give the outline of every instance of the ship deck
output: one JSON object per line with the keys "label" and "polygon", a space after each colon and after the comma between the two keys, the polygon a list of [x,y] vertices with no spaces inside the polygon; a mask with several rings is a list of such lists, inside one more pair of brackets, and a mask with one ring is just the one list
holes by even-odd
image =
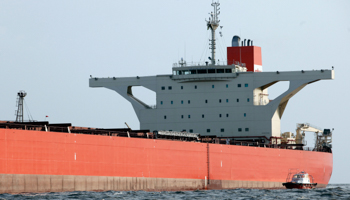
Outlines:
{"label": "ship deck", "polygon": [[296,150],[311,151],[326,152],[333,153],[327,150],[321,149],[321,150],[309,147],[304,147],[304,144],[279,144],[275,141],[281,137],[274,137],[268,138],[264,136],[247,136],[225,137],[220,137],[213,135],[198,136],[198,138],[179,136],[159,135],[154,133],[149,130],[133,130],[129,128],[110,128],[108,129],[100,128],[82,127],[74,126],[70,123],[59,123],[51,124],[47,121],[33,122],[22,122],[4,121],[0,121],[0,128],[9,129],[28,130],[48,132],[67,133],[77,134],[96,135],[104,136],[121,137],[137,138],[150,139],[180,141],[189,142],[210,143],[217,144],[234,145],[256,147],[270,148],[285,149]]}

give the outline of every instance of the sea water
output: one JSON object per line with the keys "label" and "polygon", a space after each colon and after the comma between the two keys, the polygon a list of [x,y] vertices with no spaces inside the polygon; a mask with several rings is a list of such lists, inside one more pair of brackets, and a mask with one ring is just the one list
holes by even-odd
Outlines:
{"label": "sea water", "polygon": [[102,199],[106,200],[117,199],[131,199],[140,200],[163,199],[290,199],[350,199],[350,184],[331,184],[326,187],[328,188],[320,189],[301,190],[297,189],[280,189],[276,190],[260,189],[242,189],[220,190],[208,190],[186,191],[162,192],[129,191],[117,191],[95,192],[83,192],[79,191],[71,192],[45,193],[29,193],[12,195],[10,194],[0,194],[0,199]]}

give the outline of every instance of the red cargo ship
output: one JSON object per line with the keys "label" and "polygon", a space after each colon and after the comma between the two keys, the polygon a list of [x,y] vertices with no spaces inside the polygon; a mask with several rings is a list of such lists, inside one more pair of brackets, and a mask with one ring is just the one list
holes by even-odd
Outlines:
{"label": "red cargo ship", "polygon": [[[16,122],[0,121],[0,193],[41,192],[125,190],[161,191],[166,190],[226,189],[241,188],[270,188],[281,189],[290,168],[304,169],[313,176],[318,187],[326,187],[331,177],[333,165],[333,157],[331,149],[331,132],[328,128],[322,131],[307,124],[298,124],[296,136],[288,132],[280,135],[280,119],[290,98],[308,84],[324,79],[334,79],[334,70],[286,72],[262,72],[261,52],[260,47],[253,46],[251,41],[243,40],[240,47],[240,38],[236,35],[232,41],[233,46],[227,48],[227,65],[216,65],[215,52],[215,29],[219,27],[217,3],[213,3],[214,11],[206,25],[212,30],[211,50],[212,48],[211,64],[187,66],[185,61],[181,60],[178,67],[173,67],[173,73],[165,76],[118,78],[90,78],[90,87],[105,87],[114,90],[131,102],[140,120],[142,130],[120,129],[103,129],[75,127],[70,124],[50,124],[46,122],[33,122],[23,123],[23,98],[27,95],[23,92],[18,93],[18,109]],[[143,85],[159,92],[159,104],[150,107],[132,95],[131,87]],[[290,89],[274,100],[267,99],[267,88],[277,82],[291,80]],[[302,131],[311,131],[316,133],[316,144],[314,150],[304,149],[303,135]],[[180,99],[172,101],[179,96],[186,98],[186,107]],[[189,132],[174,132],[170,130],[180,130],[180,126]],[[209,99],[221,95],[221,99]],[[169,130],[169,131],[150,131],[150,130]],[[191,133],[197,131],[202,134]]]}
{"label": "red cargo ship", "polygon": [[216,143],[205,143],[204,138],[200,141],[190,141],[161,138],[155,139],[155,134],[142,131],[133,131],[129,129],[93,129],[73,127],[69,124],[27,123],[20,123],[2,122],[0,128],[0,193],[35,192],[88,191],[123,190],[144,190],[149,191],[176,190],[217,189],[248,188],[284,188],[282,184],[290,168],[303,168],[313,175],[318,187],[326,187],[330,179],[333,166],[332,162],[333,158],[332,153],[324,152],[288,149],[276,145],[250,146],[230,145],[221,140],[206,141]]}

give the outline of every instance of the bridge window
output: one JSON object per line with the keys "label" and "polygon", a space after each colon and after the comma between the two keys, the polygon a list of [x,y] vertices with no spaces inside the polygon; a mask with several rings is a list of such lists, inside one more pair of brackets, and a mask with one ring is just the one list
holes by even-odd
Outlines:
{"label": "bridge window", "polygon": [[185,70],[182,72],[186,75],[190,74],[190,72],[191,71]]}
{"label": "bridge window", "polygon": [[242,128],[238,128],[238,132],[242,132]]}
{"label": "bridge window", "polygon": [[207,72],[207,70],[205,69],[199,69],[197,70],[198,74],[206,74]]}
{"label": "bridge window", "polygon": [[232,69],[225,69],[225,73],[232,73]]}
{"label": "bridge window", "polygon": [[217,69],[217,73],[224,73],[226,71],[223,69]]}
{"label": "bridge window", "polygon": [[241,87],[241,84],[236,85],[239,87]]}
{"label": "bridge window", "polygon": [[162,85],[161,90],[165,90],[165,86],[163,86]]}
{"label": "bridge window", "polygon": [[208,69],[208,73],[215,73],[215,69]]}

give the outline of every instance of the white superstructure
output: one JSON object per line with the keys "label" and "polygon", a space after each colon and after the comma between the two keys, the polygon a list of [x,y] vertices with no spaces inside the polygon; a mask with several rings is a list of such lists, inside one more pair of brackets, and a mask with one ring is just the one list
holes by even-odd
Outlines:
{"label": "white superstructure", "polygon": [[[129,101],[132,105],[140,122],[140,129],[183,131],[200,133],[202,135],[235,136],[280,136],[280,121],[289,99],[308,84],[321,80],[334,78],[334,70],[316,70],[318,71],[271,72],[253,72],[219,73],[194,74],[182,75],[165,75],[141,77],[115,78],[90,78],[90,87],[104,87],[115,91]],[[157,105],[154,107],[149,106],[133,96],[132,89],[133,86],[142,86],[155,92]],[[266,95],[260,94],[267,94],[267,88],[278,81],[290,81],[289,89],[270,102]],[[227,69],[233,66],[208,66],[208,68],[217,70],[222,69]]]}
{"label": "white superstructure", "polygon": [[[131,103],[140,122],[140,129],[195,132],[204,135],[213,135],[229,137],[236,136],[280,136],[280,121],[289,100],[293,96],[308,84],[321,80],[334,79],[334,71],[330,70],[271,72],[262,72],[261,63],[255,63],[256,57],[261,57],[260,47],[251,46],[248,39],[248,46],[239,46],[240,38],[235,36],[236,40],[233,48],[239,48],[251,51],[246,55],[240,55],[240,62],[232,61],[228,54],[228,63],[235,63],[228,65],[217,65],[215,61],[215,40],[211,39],[212,58],[211,63],[207,62],[206,65],[197,65],[189,66],[183,61],[172,68],[172,74],[155,76],[137,77],[90,78],[89,83],[90,87],[104,87],[115,91]],[[149,106],[134,96],[132,90],[133,86],[142,86],[156,92],[156,106]],[[272,101],[268,99],[268,87],[280,81],[289,81],[289,89]],[[213,17],[208,20],[207,25],[212,31],[215,37],[215,27],[219,25],[217,4],[211,4],[215,7]],[[243,59],[250,55],[253,61],[251,70],[243,64],[241,58]],[[258,71],[255,67],[259,66]]]}

